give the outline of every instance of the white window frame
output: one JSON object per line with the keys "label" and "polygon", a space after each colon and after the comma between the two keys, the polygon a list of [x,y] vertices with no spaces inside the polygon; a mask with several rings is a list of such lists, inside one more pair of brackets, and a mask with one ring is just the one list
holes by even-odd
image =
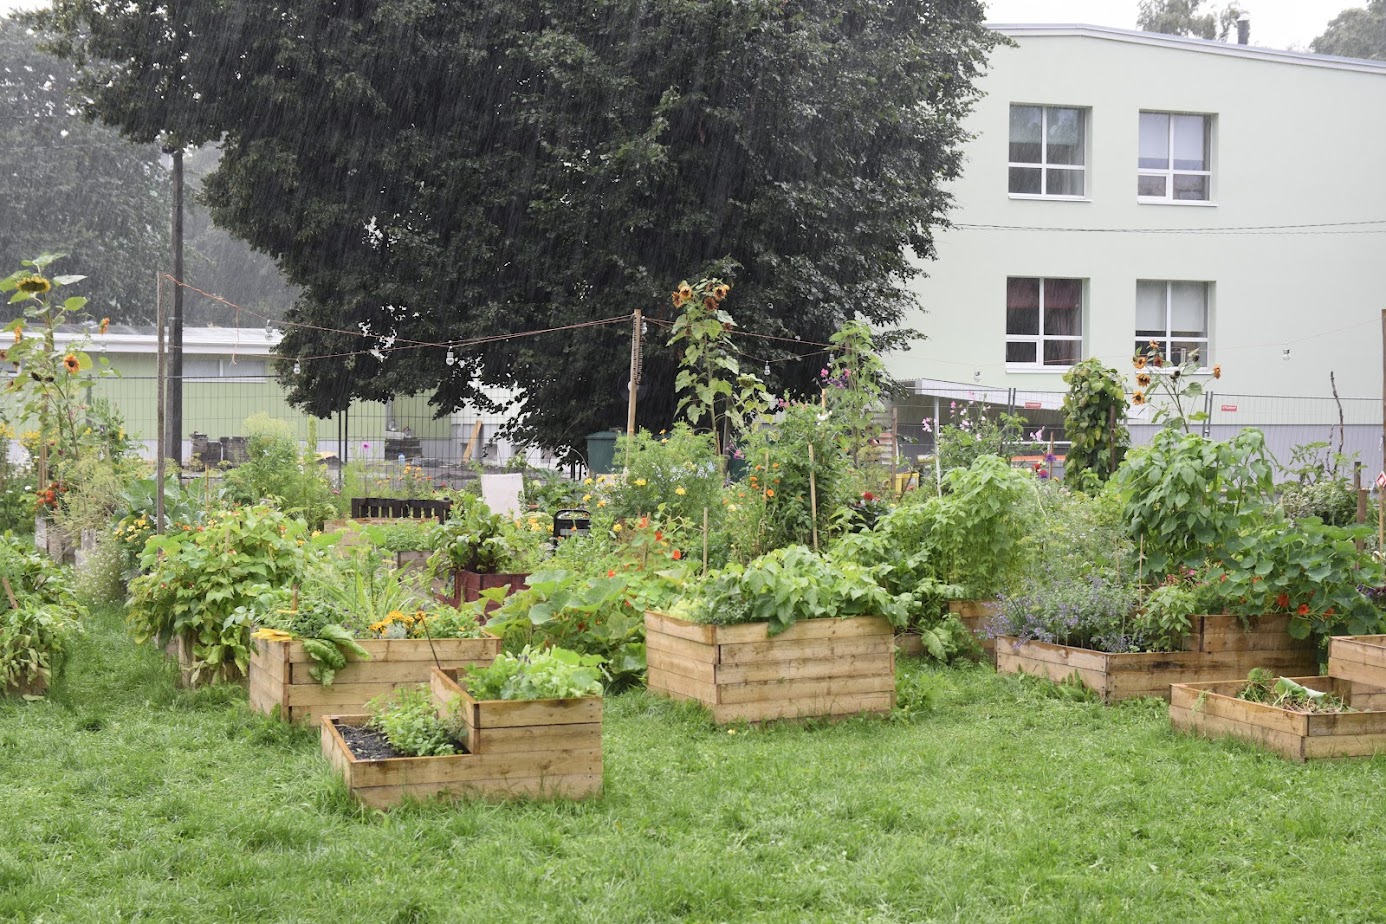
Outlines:
{"label": "white window frame", "polygon": [[[1088,280],[1084,278],[1068,277],[1007,276],[1006,280],[1008,285],[1012,279],[1037,279],[1040,285],[1038,315],[1038,333],[1033,335],[1027,334],[1011,334],[1008,329],[1005,334],[1005,343],[1007,347],[1012,343],[1035,343],[1036,362],[1013,362],[1007,359],[1005,364],[1008,371],[1028,371],[1061,372],[1070,368],[1072,364],[1048,365],[1044,363],[1044,344],[1050,341],[1078,342],[1078,355],[1081,359],[1087,326]],[[1044,330],[1045,314],[1045,283],[1051,281],[1075,282],[1079,283],[1079,321],[1080,331],[1078,335],[1047,335]]]}
{"label": "white window frame", "polygon": [[[1159,349],[1167,364],[1164,369],[1146,368],[1151,372],[1162,372],[1182,365],[1182,358],[1172,356],[1171,345],[1174,341],[1199,343],[1199,371],[1205,371],[1211,368],[1211,333],[1213,309],[1213,282],[1200,280],[1137,279],[1137,288],[1141,283],[1154,284],[1163,284],[1165,291],[1164,335],[1159,338],[1150,338],[1138,333],[1133,340],[1136,346],[1136,354],[1141,355],[1151,339],[1157,339]],[[1200,284],[1204,290],[1204,330],[1202,337],[1174,336],[1172,332],[1173,284]]]}
{"label": "white window frame", "polygon": [[[212,354],[185,354],[185,365],[190,360],[205,361],[216,364],[216,375],[201,373],[188,374],[185,367],[184,381],[191,383],[212,383],[227,379],[234,379],[242,383],[262,383],[268,380],[269,362],[267,358],[255,356],[247,357],[237,357],[237,361],[233,363],[231,357]],[[257,371],[242,372],[240,366],[254,364],[258,367]]]}
{"label": "white window frame", "polygon": [[[1090,120],[1090,110],[1086,107],[1066,105],[1052,105],[1032,103],[1011,103],[1007,113],[1016,108],[1037,108],[1041,110],[1040,147],[1040,162],[1015,162],[1009,160],[1010,137],[1008,124],[1007,151],[1008,155],[1007,188],[1009,197],[1021,199],[1047,199],[1077,201],[1087,201],[1090,179],[1088,175]],[[1048,128],[1050,110],[1066,109],[1078,111],[1081,120],[1083,163],[1078,165],[1048,163]],[[1064,170],[1082,173],[1083,193],[1078,195],[1051,193],[1047,192],[1048,170]],[[1039,193],[1014,192],[1010,188],[1010,170],[1015,168],[1038,169],[1041,181]]]}
{"label": "white window frame", "polygon": [[[1213,133],[1215,122],[1212,114],[1141,109],[1138,114],[1138,162],[1137,166],[1138,178],[1147,176],[1164,178],[1165,196],[1150,196],[1137,193],[1137,202],[1149,204],[1213,205]],[[1174,116],[1193,116],[1201,118],[1204,123],[1204,159],[1209,169],[1203,170],[1174,169]],[[1168,116],[1166,140],[1170,166],[1165,170],[1146,168],[1139,166],[1140,115]],[[1180,199],[1174,197],[1175,176],[1201,176],[1207,178],[1207,197],[1203,199]]]}

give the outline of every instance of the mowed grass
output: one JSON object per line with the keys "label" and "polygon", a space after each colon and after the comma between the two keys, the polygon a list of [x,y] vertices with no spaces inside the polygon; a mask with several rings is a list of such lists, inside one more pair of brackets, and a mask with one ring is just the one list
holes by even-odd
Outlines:
{"label": "mowed grass", "polygon": [[162,655],[129,643],[116,612],[97,614],[63,684],[48,702],[0,704],[0,921],[394,921],[558,922],[767,921],[1386,922],[1386,759],[1295,766],[1246,746],[1187,738],[1170,732],[1164,704],[1150,700],[1110,708],[1078,700],[1047,684],[996,676],[984,668],[932,669],[901,661],[901,683],[932,683],[941,694],[935,711],[911,720],[714,728],[699,710],[639,693],[611,697],[605,711],[605,795],[588,803],[431,804],[378,813],[357,808],[320,756],[317,735],[250,714],[237,687],[181,693]]}

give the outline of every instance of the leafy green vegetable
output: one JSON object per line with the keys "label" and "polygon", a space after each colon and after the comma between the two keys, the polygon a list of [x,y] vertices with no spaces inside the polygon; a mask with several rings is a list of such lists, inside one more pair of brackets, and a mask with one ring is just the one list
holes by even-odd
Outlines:
{"label": "leafy green vegetable", "polygon": [[454,734],[445,721],[439,717],[430,692],[425,686],[401,688],[366,704],[372,716],[368,725],[383,734],[393,749],[401,755],[415,757],[457,754],[458,748]]}
{"label": "leafy green vegetable", "polygon": [[584,655],[561,648],[537,649],[527,646],[517,655],[503,653],[490,665],[484,668],[473,666],[468,668],[467,689],[476,700],[524,700],[576,698],[603,694],[600,669],[603,659],[597,655]]}

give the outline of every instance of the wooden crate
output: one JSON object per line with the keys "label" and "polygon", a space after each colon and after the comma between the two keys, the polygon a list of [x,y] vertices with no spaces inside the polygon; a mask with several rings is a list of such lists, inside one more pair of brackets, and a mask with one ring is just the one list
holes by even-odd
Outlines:
{"label": "wooden crate", "polygon": [[1174,727],[1208,737],[1233,737],[1252,742],[1292,760],[1357,757],[1386,753],[1386,712],[1374,709],[1381,703],[1383,690],[1330,675],[1292,678],[1310,688],[1336,693],[1353,708],[1374,710],[1340,714],[1302,714],[1264,704],[1235,699],[1235,694],[1245,685],[1245,679],[1173,685],[1169,713]]}
{"label": "wooden crate", "polygon": [[594,750],[600,757],[603,701],[600,695],[568,699],[530,700],[475,700],[458,681],[459,670],[452,668],[434,668],[429,675],[435,703],[441,712],[455,712],[460,715],[467,731],[469,752],[481,754],[578,750]]}
{"label": "wooden crate", "polygon": [[766,623],[719,626],[698,624],[650,611],[645,615],[648,689],[659,694],[703,702],[717,723],[889,712],[895,704],[895,640],[893,627],[882,617],[826,618],[799,621],[778,636],[769,636]]}
{"label": "wooden crate", "polygon": [[311,662],[300,641],[280,642],[255,639],[250,665],[250,705],[259,712],[270,713],[278,705],[281,717],[289,721],[303,721],[317,726],[324,715],[362,713],[367,701],[401,686],[427,683],[435,661],[445,666],[489,665],[501,651],[501,638],[489,636],[477,639],[376,639],[357,642],[372,655],[367,661],[348,654],[349,663],[337,673],[331,686],[323,686],[310,676]]}
{"label": "wooden crate", "polygon": [[1033,641],[1019,642],[1011,636],[996,639],[997,670],[1004,673],[1025,673],[1060,681],[1075,675],[1107,703],[1129,698],[1157,696],[1168,700],[1172,684],[1241,679],[1253,668],[1263,667],[1281,675],[1304,675],[1317,671],[1317,654],[1314,639],[1296,640],[1288,635],[1289,616],[1263,616],[1252,619],[1251,629],[1244,629],[1236,616],[1202,615],[1190,617],[1193,625],[1182,651],[1116,654]]}
{"label": "wooden crate", "polygon": [[362,726],[369,720],[366,715],[331,715],[321,723],[321,742],[324,755],[343,777],[354,798],[373,808],[389,808],[408,798],[423,800],[440,796],[500,799],[519,797],[576,799],[600,794],[602,782],[602,759],[599,721],[594,745],[584,739],[583,746],[526,750],[516,749],[431,757],[358,760],[350,753],[338,726]]}
{"label": "wooden crate", "polygon": [[1328,675],[1380,687],[1386,687],[1386,635],[1370,636],[1338,636],[1330,639]]}
{"label": "wooden crate", "polygon": [[949,612],[958,615],[963,624],[977,639],[983,651],[984,657],[994,665],[996,661],[996,640],[986,635],[986,623],[1000,613],[1000,601],[988,599],[955,599],[949,601]]}

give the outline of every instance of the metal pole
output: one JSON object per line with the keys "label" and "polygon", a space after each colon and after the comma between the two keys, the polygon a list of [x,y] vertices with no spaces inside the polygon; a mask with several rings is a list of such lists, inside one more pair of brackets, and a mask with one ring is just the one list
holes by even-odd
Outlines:
{"label": "metal pole", "polygon": [[169,429],[167,450],[176,465],[181,466],[181,443],[183,428],[183,284],[184,278],[183,243],[184,231],[183,212],[184,178],[182,147],[178,146],[171,153],[173,164],[173,197],[171,231],[171,242],[174,286],[172,293],[168,374],[169,382],[167,424]]}
{"label": "metal pole", "polygon": [[155,502],[156,508],[155,533],[163,533],[164,525],[166,461],[165,399],[166,395],[165,316],[162,295],[161,275],[156,271],[156,338],[157,342],[156,359],[156,495]]}
{"label": "metal pole", "polygon": [[642,346],[641,342],[642,328],[642,310],[637,308],[633,311],[632,322],[632,336],[628,384],[629,390],[626,432],[627,440],[627,451],[624,469],[629,472],[629,460],[634,450],[634,439],[636,422],[637,392],[641,374]]}

